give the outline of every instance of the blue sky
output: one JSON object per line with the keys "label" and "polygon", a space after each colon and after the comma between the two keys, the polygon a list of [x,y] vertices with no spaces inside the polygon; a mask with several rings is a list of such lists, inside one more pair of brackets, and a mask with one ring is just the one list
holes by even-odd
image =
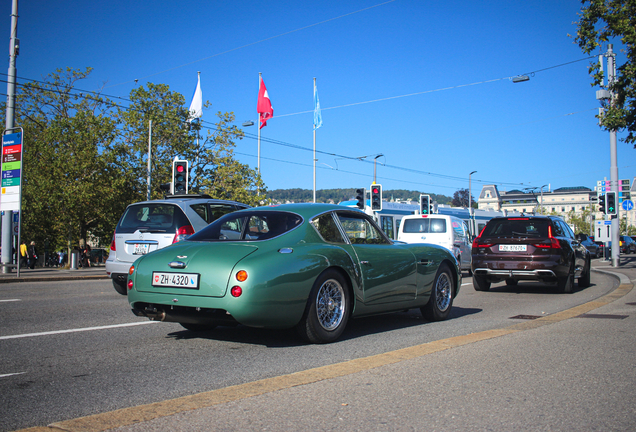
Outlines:
{"label": "blue sky", "polygon": [[[386,189],[406,189],[452,196],[456,190],[468,187],[468,175],[472,170],[472,195],[477,196],[483,184],[497,184],[501,191],[531,187],[596,186],[596,181],[610,176],[609,134],[598,127],[595,117],[599,106],[587,72],[588,60],[568,34],[574,34],[580,2],[573,0],[483,1],[367,0],[306,2],[302,1],[191,1],[145,0],[41,1],[20,2],[18,33],[22,48],[17,61],[18,78],[39,79],[58,68],[95,68],[81,88],[95,91],[105,83],[104,94],[127,97],[136,83],[164,83],[184,95],[189,106],[200,70],[203,98],[213,104],[203,115],[203,121],[215,122],[217,111],[234,111],[238,125],[257,118],[258,72],[262,72],[274,109],[274,116],[262,130],[261,169],[267,188],[313,188],[313,80],[315,76],[322,109],[323,125],[317,132],[318,157],[317,189],[369,187],[373,179],[373,159],[378,153],[377,180]],[[256,125],[244,129],[250,135],[236,144],[237,159],[257,167]],[[635,149],[618,141],[619,178],[636,177]],[[8,45],[12,1],[3,0],[4,16],[0,23]],[[534,72],[528,82],[512,83],[508,77]]]}

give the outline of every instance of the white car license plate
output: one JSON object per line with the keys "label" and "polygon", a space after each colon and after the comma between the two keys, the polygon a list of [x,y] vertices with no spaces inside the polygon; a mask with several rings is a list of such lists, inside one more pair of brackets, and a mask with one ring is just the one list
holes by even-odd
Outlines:
{"label": "white car license plate", "polygon": [[527,251],[527,245],[499,245],[499,251],[506,252],[516,252],[520,251],[524,252]]}
{"label": "white car license plate", "polygon": [[197,289],[199,288],[199,274],[183,273],[173,273],[153,272],[152,286]]}
{"label": "white car license plate", "polygon": [[133,254],[136,255],[143,255],[147,254],[149,249],[149,245],[147,244],[134,244]]}

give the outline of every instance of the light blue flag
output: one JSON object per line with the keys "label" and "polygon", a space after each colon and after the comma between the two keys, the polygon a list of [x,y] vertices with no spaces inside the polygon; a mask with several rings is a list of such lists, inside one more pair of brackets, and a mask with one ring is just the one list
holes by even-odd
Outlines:
{"label": "light blue flag", "polygon": [[315,130],[322,126],[322,119],[320,105],[316,87],[314,84],[314,130]]}

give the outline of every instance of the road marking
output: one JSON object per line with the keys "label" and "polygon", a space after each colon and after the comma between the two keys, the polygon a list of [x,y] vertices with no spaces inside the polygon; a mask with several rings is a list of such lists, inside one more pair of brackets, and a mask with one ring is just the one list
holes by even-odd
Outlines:
{"label": "road marking", "polygon": [[0,373],[0,378],[2,378],[12,376],[24,374],[27,372],[20,372],[18,373],[1,374]]}
{"label": "road marking", "polygon": [[12,302],[21,301],[21,299],[3,299],[5,300],[0,300],[0,302]]}
{"label": "road marking", "polygon": [[17,335],[0,336],[0,340],[15,339],[31,337],[53,335],[69,333],[89,331],[108,329],[126,327],[141,325],[151,324],[161,322],[159,321],[141,321],[143,322],[138,322],[121,324],[93,327],[74,329],[61,330]]}

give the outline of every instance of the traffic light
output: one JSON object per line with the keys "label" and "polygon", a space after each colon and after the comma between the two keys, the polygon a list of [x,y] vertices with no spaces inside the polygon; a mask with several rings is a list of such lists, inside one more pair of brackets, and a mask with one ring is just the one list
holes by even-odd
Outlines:
{"label": "traffic light", "polygon": [[173,162],[173,170],[172,174],[173,184],[173,194],[188,194],[188,161],[184,160],[177,160],[176,158]]}
{"label": "traffic light", "polygon": [[606,197],[603,193],[603,195],[599,195],[598,198],[599,211],[600,211],[604,214],[606,214]]}
{"label": "traffic light", "polygon": [[606,214],[613,216],[617,216],[616,196],[616,192],[614,191],[610,191],[606,192]]}
{"label": "traffic light", "polygon": [[422,194],[421,196],[420,194],[420,214],[425,215],[427,215],[431,213],[430,199],[430,195],[426,195]]}
{"label": "traffic light", "polygon": [[372,211],[382,211],[382,186],[378,184],[372,184],[371,187],[371,207]]}
{"label": "traffic light", "polygon": [[357,203],[356,204],[359,209],[363,210],[365,209],[366,193],[364,188],[358,188],[360,189],[356,189],[356,199]]}

